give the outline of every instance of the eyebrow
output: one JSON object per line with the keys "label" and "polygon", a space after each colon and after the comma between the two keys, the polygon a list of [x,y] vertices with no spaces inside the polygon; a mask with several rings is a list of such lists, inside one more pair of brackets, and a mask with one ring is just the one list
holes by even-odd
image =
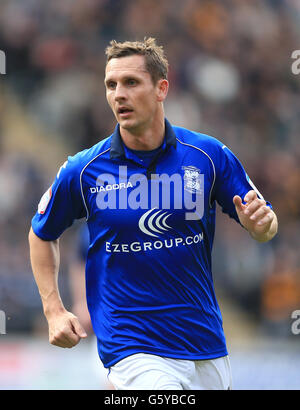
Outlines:
{"label": "eyebrow", "polygon": [[[139,80],[141,79],[136,75],[134,74],[130,75],[126,75],[120,79],[122,80],[120,81],[126,81],[130,79]],[[109,78],[111,77],[106,78],[105,76],[104,81],[105,85],[106,85],[111,82],[116,82],[116,81],[113,77]],[[145,71],[147,70],[142,70]]]}

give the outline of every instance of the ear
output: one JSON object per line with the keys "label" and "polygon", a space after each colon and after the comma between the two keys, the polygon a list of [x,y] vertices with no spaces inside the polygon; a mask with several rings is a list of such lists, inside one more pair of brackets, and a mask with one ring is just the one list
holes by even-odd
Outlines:
{"label": "ear", "polygon": [[169,87],[169,83],[168,80],[164,79],[159,79],[157,83],[157,99],[159,102],[163,102],[165,99],[167,95]]}

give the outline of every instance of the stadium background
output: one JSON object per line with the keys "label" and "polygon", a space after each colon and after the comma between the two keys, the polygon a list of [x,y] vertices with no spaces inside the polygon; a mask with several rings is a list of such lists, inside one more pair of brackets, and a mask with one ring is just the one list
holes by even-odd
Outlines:
{"label": "stadium background", "polygon": [[[291,313],[300,308],[300,260],[299,243],[300,221],[300,147],[299,140],[300,118],[300,76],[292,73],[292,52],[300,48],[300,4],[298,0],[162,0],[53,0],[47,3],[36,0],[2,0],[0,7],[0,49],[6,53],[6,75],[0,75],[0,308],[6,314],[6,334],[0,335],[0,389],[103,389],[108,387],[100,374],[92,336],[70,351],[48,346],[46,321],[43,317],[38,292],[30,269],[27,236],[31,220],[40,198],[67,157],[109,135],[115,124],[114,119],[106,102],[103,82],[104,50],[110,40],[141,39],[145,36],[155,36],[164,47],[169,60],[171,89],[165,107],[170,122],[218,137],[239,157],[257,187],[272,204],[279,218],[280,228],[278,236],[269,244],[257,244],[227,216],[219,214],[214,251],[214,277],[232,361],[233,379],[235,389],[300,389],[300,335],[293,335]],[[62,237],[60,283],[63,300],[71,310],[73,302],[70,269],[76,257],[78,223]]]}

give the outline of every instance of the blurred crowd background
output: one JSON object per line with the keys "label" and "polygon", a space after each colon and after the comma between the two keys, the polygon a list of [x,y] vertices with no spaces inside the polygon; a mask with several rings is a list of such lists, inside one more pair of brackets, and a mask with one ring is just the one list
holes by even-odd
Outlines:
{"label": "blurred crowd background", "polygon": [[[299,243],[300,221],[300,145],[299,141],[300,119],[300,76],[292,73],[292,52],[300,48],[300,2],[296,0],[82,0],[53,0],[47,3],[36,0],[0,0],[0,49],[6,53],[6,75],[0,75],[0,309],[6,312],[8,334],[31,335],[46,331],[39,297],[30,268],[27,238],[30,222],[40,198],[49,186],[66,157],[92,145],[111,134],[115,121],[105,99],[104,83],[105,49],[111,39],[136,40],[149,36],[156,37],[159,44],[163,45],[170,64],[170,92],[165,105],[166,116],[174,124],[215,136],[230,148],[239,158],[257,187],[272,204],[279,220],[279,234],[268,244],[257,244],[232,220],[219,213],[214,252],[214,275],[217,292],[223,299],[230,300],[232,312],[242,312],[255,323],[259,332],[274,337],[292,339],[298,338],[291,331],[291,313],[300,308],[300,260]],[[80,224],[75,224],[62,238],[62,261],[60,277],[63,300],[69,308],[75,302],[69,272],[75,259]]]}

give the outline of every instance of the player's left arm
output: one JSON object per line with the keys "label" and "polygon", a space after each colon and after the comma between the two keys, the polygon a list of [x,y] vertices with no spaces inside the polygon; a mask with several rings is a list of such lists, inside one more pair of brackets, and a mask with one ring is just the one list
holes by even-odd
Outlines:
{"label": "player's left arm", "polygon": [[253,238],[259,242],[266,242],[272,239],[276,235],[278,228],[278,223],[276,214],[266,203],[263,199],[258,198],[257,194],[254,190],[250,190],[244,197],[244,204],[241,197],[237,195],[234,196],[233,201],[240,222]]}

